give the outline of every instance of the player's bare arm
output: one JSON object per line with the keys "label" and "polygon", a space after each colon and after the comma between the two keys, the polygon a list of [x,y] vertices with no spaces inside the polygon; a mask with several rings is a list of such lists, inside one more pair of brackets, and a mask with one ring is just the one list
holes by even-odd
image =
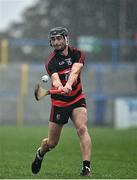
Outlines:
{"label": "player's bare arm", "polygon": [[63,86],[60,80],[58,73],[53,73],[51,77],[51,79],[53,86],[57,89],[62,89],[63,87]]}
{"label": "player's bare arm", "polygon": [[72,90],[72,86],[73,84],[77,79],[79,75],[79,73],[80,73],[83,66],[83,64],[81,63],[74,63],[71,70],[68,80],[66,84],[67,85],[65,85],[63,90],[67,93],[68,93]]}

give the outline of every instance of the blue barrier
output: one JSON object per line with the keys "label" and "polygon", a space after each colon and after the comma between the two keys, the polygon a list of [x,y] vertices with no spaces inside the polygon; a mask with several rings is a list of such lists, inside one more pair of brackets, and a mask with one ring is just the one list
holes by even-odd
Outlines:
{"label": "blue barrier", "polygon": [[11,98],[9,97],[15,98],[19,95],[18,94],[17,92],[3,91],[0,91],[0,97],[3,98]]}

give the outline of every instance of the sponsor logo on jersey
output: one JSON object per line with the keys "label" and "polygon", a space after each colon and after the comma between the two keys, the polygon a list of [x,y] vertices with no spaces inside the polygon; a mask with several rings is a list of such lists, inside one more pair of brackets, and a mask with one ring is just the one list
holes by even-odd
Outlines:
{"label": "sponsor logo on jersey", "polygon": [[68,65],[72,65],[72,63],[71,58],[68,58],[64,60],[66,61]]}
{"label": "sponsor logo on jersey", "polygon": [[64,64],[66,62],[62,61],[60,62],[59,63],[60,66]]}

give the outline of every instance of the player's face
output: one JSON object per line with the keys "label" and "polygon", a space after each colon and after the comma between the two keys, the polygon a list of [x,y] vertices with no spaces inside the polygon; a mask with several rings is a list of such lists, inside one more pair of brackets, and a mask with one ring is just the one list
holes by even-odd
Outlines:
{"label": "player's face", "polygon": [[66,46],[66,42],[63,36],[54,36],[56,37],[51,37],[51,43],[54,48],[54,49],[59,50],[65,49],[63,48]]}

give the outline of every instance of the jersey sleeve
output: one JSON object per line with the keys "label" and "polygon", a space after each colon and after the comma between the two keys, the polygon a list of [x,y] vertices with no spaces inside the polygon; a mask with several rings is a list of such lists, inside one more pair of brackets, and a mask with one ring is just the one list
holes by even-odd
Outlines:
{"label": "jersey sleeve", "polygon": [[50,60],[52,61],[47,62],[45,66],[46,69],[48,74],[49,74],[50,77],[53,73],[57,72],[56,67],[54,61]]}
{"label": "jersey sleeve", "polygon": [[75,52],[75,62],[78,63],[82,63],[84,66],[85,57],[84,53],[80,50],[79,50]]}

